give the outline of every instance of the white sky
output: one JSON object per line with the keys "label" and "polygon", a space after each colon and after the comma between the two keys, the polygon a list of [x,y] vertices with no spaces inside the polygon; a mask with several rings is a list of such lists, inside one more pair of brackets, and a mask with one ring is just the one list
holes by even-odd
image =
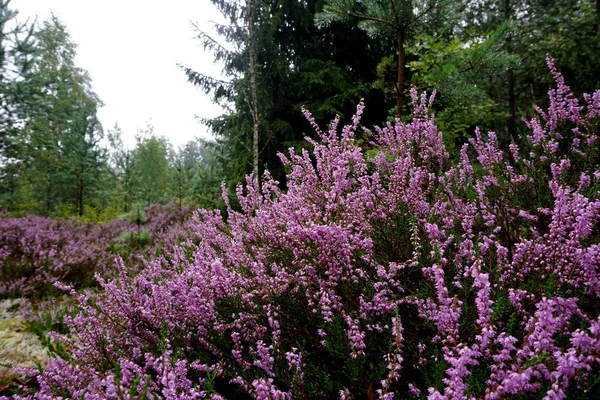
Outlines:
{"label": "white sky", "polygon": [[189,22],[196,22],[203,29],[210,28],[210,20],[220,20],[220,14],[208,0],[12,0],[10,7],[19,11],[19,20],[37,16],[40,22],[46,19],[52,11],[69,30],[73,41],[78,44],[78,65],[90,72],[94,90],[105,104],[98,114],[105,130],[112,128],[117,121],[123,132],[128,146],[132,147],[137,129],[144,129],[149,121],[154,127],[154,132],[167,138],[176,147],[195,137],[210,137],[207,129],[196,120],[195,115],[202,117],[214,117],[221,114],[221,108],[212,104],[207,96],[199,89],[188,83],[185,74],[176,66],[178,62],[205,74],[219,77],[220,67],[214,64],[212,56],[203,50],[199,40],[195,38]]}

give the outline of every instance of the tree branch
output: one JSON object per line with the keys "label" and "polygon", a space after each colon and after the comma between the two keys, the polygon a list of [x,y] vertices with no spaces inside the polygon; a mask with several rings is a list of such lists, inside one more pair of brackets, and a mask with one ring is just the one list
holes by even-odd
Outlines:
{"label": "tree branch", "polygon": [[403,27],[403,23],[399,17],[396,8],[396,1],[394,0],[390,0],[394,16],[395,20],[398,27],[399,28]]}
{"label": "tree branch", "polygon": [[374,17],[363,15],[352,11],[348,11],[332,10],[334,12],[340,14],[345,14],[348,16],[357,18],[361,20],[367,20],[381,23],[390,26],[394,27],[394,24],[389,21],[382,19]]}

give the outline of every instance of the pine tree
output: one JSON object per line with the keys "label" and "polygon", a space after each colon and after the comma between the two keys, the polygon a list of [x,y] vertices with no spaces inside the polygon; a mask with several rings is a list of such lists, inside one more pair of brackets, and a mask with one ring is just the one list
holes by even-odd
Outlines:
{"label": "pine tree", "polygon": [[19,21],[18,12],[10,7],[10,0],[0,0],[0,208],[8,208],[13,209],[17,206],[25,213],[35,208],[32,189],[23,178],[19,175],[20,165],[18,154],[22,151],[18,138],[21,133],[22,123],[28,113],[33,113],[40,105],[35,95],[37,89],[25,83],[31,72],[31,65],[36,53],[36,42],[34,32],[35,24],[28,21]]}
{"label": "pine tree", "polygon": [[[27,76],[19,83],[24,88],[35,88],[32,95],[38,106],[27,110],[21,121],[22,127],[13,138],[12,166],[14,175],[19,183],[28,185],[37,205],[37,212],[48,215],[54,213],[83,215],[85,206],[94,203],[102,176],[106,171],[105,157],[99,146],[99,141],[104,134],[95,113],[102,104],[92,89],[89,74],[75,64],[76,44],[72,41],[66,28],[54,15],[34,32],[36,47],[35,57],[31,61]],[[13,203],[10,208],[19,208],[18,204]]]}
{"label": "pine tree", "polygon": [[127,148],[123,140],[123,132],[116,122],[113,129],[109,129],[107,135],[110,149],[109,154],[109,162],[115,184],[115,192],[112,199],[118,203],[118,207],[121,211],[126,213],[131,211],[132,203],[134,195],[134,188],[135,172],[133,154],[133,150]]}
{"label": "pine tree", "polygon": [[499,43],[503,51],[510,54],[513,61],[504,68],[502,72],[488,70],[471,78],[478,88],[485,90],[491,103],[489,124],[481,127],[492,129],[498,133],[501,143],[507,145],[509,141],[517,139],[524,127],[515,115],[531,112],[532,103],[544,105],[547,89],[552,84],[550,75],[538,73],[546,68],[546,56],[551,55],[567,81],[578,95],[600,84],[600,41],[597,30],[598,3],[586,0],[472,0],[466,5],[464,23],[465,29],[479,35],[492,31],[502,24],[510,23],[511,28],[503,36]]}
{"label": "pine tree", "polygon": [[20,121],[24,118],[28,108],[33,107],[35,102],[29,87],[23,84],[23,80],[27,78],[31,72],[32,61],[36,51],[35,45],[34,24],[27,21],[23,22],[17,19],[18,12],[10,8],[11,0],[0,0],[0,166],[6,166],[6,164],[13,155],[11,147]]}
{"label": "pine tree", "polygon": [[58,203],[70,207],[78,215],[83,215],[86,199],[93,197],[93,193],[99,189],[97,185],[104,162],[104,156],[98,144],[103,135],[102,128],[96,116],[96,111],[102,104],[91,88],[91,78],[87,72],[75,64],[76,45],[71,39],[66,27],[53,15],[49,20],[44,22],[37,35],[39,43],[41,57],[36,61],[34,81],[40,82],[46,104],[45,112],[30,119],[27,124],[29,143],[32,147],[31,165],[38,175],[41,192],[45,194],[43,201],[43,212],[50,213]]}
{"label": "pine tree", "polygon": [[136,138],[137,143],[132,155],[133,169],[133,190],[135,202],[143,205],[164,203],[167,199],[169,182],[169,156],[170,144],[165,138],[155,135],[153,127],[149,124],[146,129],[140,132]]}
{"label": "pine tree", "polygon": [[419,25],[434,24],[444,12],[440,9],[448,2],[441,0],[404,0],[378,1],[372,0],[361,2],[357,2],[349,0],[327,0],[322,13],[317,15],[317,24],[327,25],[335,21],[350,21],[354,22],[373,37],[386,37],[394,39],[397,57],[396,62],[396,80],[393,90],[396,101],[396,117],[402,117],[407,86],[406,71],[406,46],[410,35],[417,31]]}
{"label": "pine tree", "polygon": [[[275,177],[283,179],[285,175],[276,153],[292,146],[305,145],[302,137],[312,130],[301,114],[301,106],[309,107],[319,121],[328,121],[336,114],[349,115],[361,97],[370,97],[375,91],[370,87],[375,79],[374,68],[382,53],[381,45],[367,38],[364,33],[345,23],[336,23],[329,27],[315,27],[314,16],[321,5],[320,1],[301,2],[286,0],[271,2],[255,0],[250,3],[214,2],[227,20],[227,24],[216,25],[216,31],[225,43],[221,44],[218,40],[201,31],[197,34],[207,49],[212,51],[216,60],[223,63],[223,75],[227,81],[212,78],[184,67],[190,81],[211,95],[214,101],[225,106],[225,113],[220,117],[203,121],[213,132],[221,149],[223,168],[231,184],[239,181],[245,174],[256,171],[257,153],[259,174],[266,165]],[[380,110],[381,99],[373,95],[374,110]],[[362,58],[355,57],[355,48],[362,48]],[[255,23],[248,26],[248,14]],[[374,117],[372,121],[379,121],[381,117]],[[247,12],[251,4],[253,13]]]}

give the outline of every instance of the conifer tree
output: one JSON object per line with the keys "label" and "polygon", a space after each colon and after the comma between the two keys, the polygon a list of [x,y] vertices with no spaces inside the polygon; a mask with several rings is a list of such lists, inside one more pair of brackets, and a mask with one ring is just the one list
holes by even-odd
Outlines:
{"label": "conifer tree", "polygon": [[[223,64],[222,76],[227,80],[217,79],[182,66],[190,81],[210,95],[214,101],[224,106],[226,112],[220,117],[203,121],[214,133],[221,148],[223,167],[230,184],[237,183],[246,173],[260,171],[267,165],[273,176],[283,179],[285,175],[276,154],[292,145],[302,145],[304,135],[310,134],[310,126],[301,118],[301,106],[311,107],[319,121],[326,121],[336,114],[349,114],[361,97],[369,97],[374,90],[370,87],[375,79],[374,68],[382,53],[381,45],[367,39],[364,33],[342,22],[328,27],[315,27],[314,16],[321,6],[321,2],[312,0],[305,2],[282,0],[271,2],[253,0],[249,3],[214,1],[215,5],[223,14],[227,24],[215,24],[215,30],[220,37],[213,37],[203,30],[197,33],[205,48],[213,52],[215,59]],[[355,58],[355,48],[361,48],[362,58]],[[368,116],[375,122],[382,118]],[[379,98],[373,97],[377,105],[381,102]]]}
{"label": "conifer tree", "polygon": [[322,13],[317,15],[317,23],[324,25],[341,20],[355,21],[359,27],[374,37],[387,36],[395,39],[397,57],[396,68],[397,72],[394,90],[396,99],[396,117],[403,116],[404,101],[407,91],[405,66],[406,62],[406,44],[410,34],[415,31],[418,25],[435,22],[438,17],[437,12],[447,2],[440,0],[401,0],[356,2],[351,0],[328,0],[325,5]]}
{"label": "conifer tree", "polygon": [[112,200],[118,203],[118,208],[124,213],[130,212],[134,195],[133,192],[134,188],[135,172],[133,154],[133,150],[126,147],[123,138],[123,131],[116,122],[113,129],[109,129],[107,135],[110,148],[109,157],[109,161],[115,184],[115,193]]}
{"label": "conifer tree", "polygon": [[36,45],[35,57],[31,58],[27,76],[18,85],[32,90],[31,96],[36,99],[36,107],[28,108],[21,119],[22,127],[13,140],[14,150],[11,155],[14,175],[18,181],[31,187],[37,211],[43,214],[76,214],[82,216],[86,205],[91,205],[96,201],[103,175],[106,171],[105,156],[98,143],[104,134],[95,112],[102,104],[97,95],[92,91],[90,74],[75,64],[76,45],[71,39],[67,29],[54,15],[33,33]]}
{"label": "conifer tree", "polygon": [[41,105],[34,95],[36,88],[26,84],[31,71],[31,65],[36,52],[34,29],[35,24],[30,21],[23,21],[18,18],[18,12],[11,7],[11,0],[0,0],[0,208],[18,205],[23,209],[30,210],[33,206],[31,188],[18,173],[20,162],[18,155],[20,151],[18,137],[21,132],[22,122],[26,116]]}
{"label": "conifer tree", "polygon": [[134,172],[133,189],[135,201],[143,205],[164,203],[167,199],[169,180],[169,156],[170,144],[165,138],[155,135],[153,127],[150,125],[136,137],[137,143],[132,155]]}
{"label": "conifer tree", "polygon": [[464,28],[478,35],[488,32],[505,23],[510,23],[511,29],[505,33],[498,43],[503,51],[510,54],[513,61],[507,65],[502,72],[487,70],[482,73],[471,77],[473,83],[486,92],[491,105],[487,123],[479,126],[495,130],[499,135],[500,141],[506,146],[508,142],[515,139],[526,128],[515,115],[531,109],[533,104],[544,104],[550,79],[544,74],[538,72],[545,67],[547,55],[551,55],[576,94],[581,95],[591,87],[597,87],[600,82],[600,40],[595,27],[598,13],[598,3],[586,0],[473,0],[466,3],[465,9]]}
{"label": "conifer tree", "polygon": [[10,7],[11,0],[0,0],[0,158],[3,166],[12,155],[11,149],[7,149],[11,144],[18,129],[17,124],[24,116],[27,108],[33,107],[34,100],[23,83],[24,79],[30,75],[32,62],[36,51],[35,46],[34,24],[29,21],[19,21],[17,17],[18,12]]}

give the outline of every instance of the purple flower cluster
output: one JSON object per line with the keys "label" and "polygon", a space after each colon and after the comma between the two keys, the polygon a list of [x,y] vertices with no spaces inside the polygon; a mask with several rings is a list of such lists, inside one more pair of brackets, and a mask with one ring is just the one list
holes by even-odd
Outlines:
{"label": "purple flower cluster", "polygon": [[[123,233],[135,234],[140,228],[136,224],[123,219],[116,219],[104,224],[87,223],[74,219],[59,220],[39,217],[13,218],[0,216],[0,295],[21,296],[41,296],[57,282],[78,286],[89,284],[95,280],[94,276],[111,277],[115,275],[115,252],[119,253],[116,245]],[[143,228],[149,232],[155,247],[169,246],[191,237],[192,232],[187,222],[191,213],[189,210],[180,210],[154,205],[147,208]],[[135,255],[124,247],[121,255],[129,257]]]}
{"label": "purple flower cluster", "polygon": [[55,220],[40,217],[12,218],[2,217],[0,221],[0,293],[6,295],[18,295],[25,296],[39,293],[41,289],[58,281],[73,282],[96,273],[105,274],[111,267],[112,261],[105,244],[109,231],[94,225],[72,220]]}
{"label": "purple flower cluster", "polygon": [[355,139],[364,105],[360,104],[351,123],[338,134],[338,118],[325,133],[305,110],[321,141],[309,140],[314,150],[280,156],[288,171],[286,192],[266,173],[260,188],[252,177],[237,192],[242,211],[234,211],[228,204],[226,219],[216,211],[197,211],[192,226],[200,240],[172,246],[163,256],[145,261],[138,274],[130,274],[122,264],[118,279],[100,282],[105,292],[94,299],[77,294],[83,312],[68,321],[73,337],[67,344],[73,357],[53,360],[37,378],[39,389],[27,398],[44,399],[67,398],[106,399],[154,398],[177,399],[249,397],[259,399],[363,398],[496,399],[537,393],[545,399],[563,399],[570,393],[584,393],[599,375],[600,351],[600,176],[598,134],[600,91],[585,97],[586,105],[581,107],[549,60],[558,87],[550,91],[550,107],[526,123],[532,132],[522,144],[512,143],[508,157],[499,149],[495,134],[477,134],[461,151],[457,163],[451,160],[429,109],[434,98],[412,92],[415,118],[408,124],[397,121],[371,132],[373,142],[363,149]]}

